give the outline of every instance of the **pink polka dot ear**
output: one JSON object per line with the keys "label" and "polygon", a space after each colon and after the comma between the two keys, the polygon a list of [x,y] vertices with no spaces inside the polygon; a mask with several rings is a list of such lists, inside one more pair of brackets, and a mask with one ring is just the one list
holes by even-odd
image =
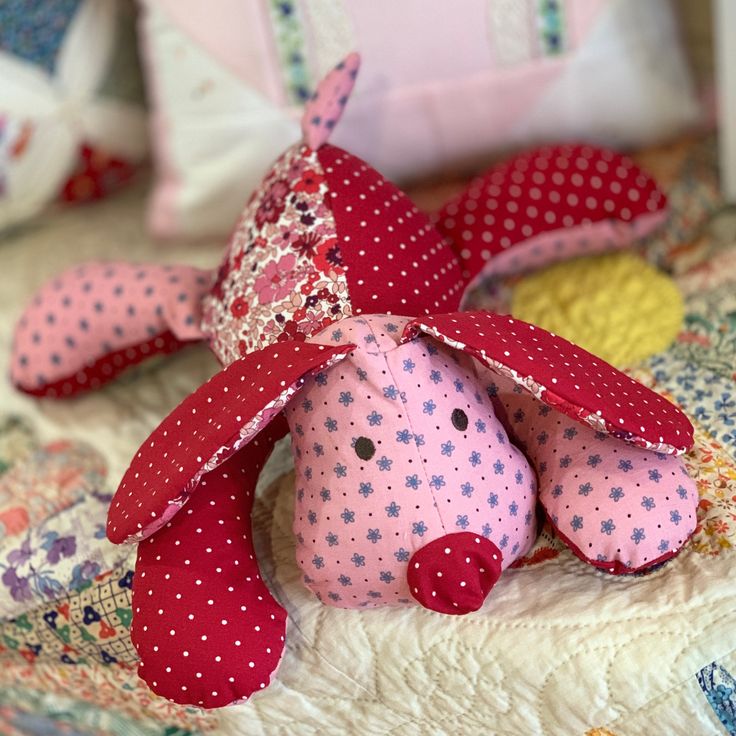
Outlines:
{"label": "pink polka dot ear", "polygon": [[99,262],[80,265],[63,272],[41,288],[25,311],[16,328],[11,365],[12,380],[19,389],[36,396],[69,397],[83,391],[100,387],[128,368],[156,354],[167,354],[180,349],[188,342],[202,340],[200,304],[212,281],[210,272],[186,266],[139,265],[119,262]]}
{"label": "pink polka dot ear", "polygon": [[248,442],[261,443],[259,432],[278,415],[300,386],[304,376],[314,370],[332,365],[354,349],[353,345],[331,347],[300,342],[283,342],[250,354],[226,367],[187,398],[159,425],[142,445],[124,476],[109,509],[106,534],[113,543],[140,540],[160,529],[177,513],[206,474],[221,464]]}
{"label": "pink polka dot ear", "polygon": [[356,53],[351,53],[323,78],[311,99],[306,104],[301,124],[304,141],[313,150],[317,150],[327,141],[343,112],[355,83],[360,64],[360,56]]}
{"label": "pink polka dot ear", "polygon": [[153,537],[139,545],[133,589],[131,638],[140,657],[139,674],[154,692],[176,702],[207,708],[221,707],[243,699],[268,686],[281,658],[285,639],[286,611],[276,603],[260,576],[253,545],[250,518],[258,474],[269,455],[275,436],[265,429],[267,442],[253,443],[203,478],[200,489],[186,510]]}
{"label": "pink polka dot ear", "polygon": [[453,347],[468,353],[485,365],[500,374],[507,376],[538,399],[576,420],[633,445],[669,454],[681,454],[693,445],[693,428],[687,416],[667,400],[605,362],[572,343],[541,328],[509,317],[486,312],[470,312],[427,316],[412,321],[405,327],[404,340],[412,339],[418,332],[423,332]]}

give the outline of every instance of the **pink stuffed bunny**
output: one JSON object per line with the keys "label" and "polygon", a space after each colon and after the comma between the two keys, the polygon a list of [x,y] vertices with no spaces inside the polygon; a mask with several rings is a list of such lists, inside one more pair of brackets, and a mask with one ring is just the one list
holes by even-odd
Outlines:
{"label": "pink stuffed bunny", "polygon": [[[269,684],[283,653],[286,615],[260,578],[249,519],[256,482],[276,440],[290,431],[297,478],[294,528],[304,581],[324,603],[349,608],[417,603],[440,613],[463,614],[479,609],[503,570],[526,552],[535,539],[537,501],[563,540],[583,561],[613,574],[630,574],[653,567],[678,553],[695,528],[696,491],[677,456],[692,446],[692,426],[683,414],[663,398],[568,341],[507,316],[456,311],[472,273],[464,275],[453,249],[401,192],[362,161],[325,142],[347,100],[359,63],[354,54],[328,75],[304,114],[304,141],[285,151],[246,207],[214,283],[197,271],[126,266],[83,266],[51,284],[25,314],[16,336],[16,380],[30,392],[65,395],[99,384],[151,353],[205,335],[225,367],[183,402],[151,434],[132,461],[110,506],[107,533],[112,542],[138,541],[131,638],[141,658],[140,675],[155,692],[178,702],[216,708],[245,698]],[[124,344],[128,288],[147,317],[135,326],[137,343]],[[58,355],[57,371],[43,374],[36,366],[49,339]],[[123,331],[107,346],[96,328],[112,325]],[[81,337],[57,328],[84,324]]]}

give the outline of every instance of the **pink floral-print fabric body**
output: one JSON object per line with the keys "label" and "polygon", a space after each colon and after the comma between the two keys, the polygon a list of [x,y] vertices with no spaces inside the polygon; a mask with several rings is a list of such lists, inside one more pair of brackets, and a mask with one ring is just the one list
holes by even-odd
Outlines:
{"label": "pink floral-print fabric body", "polygon": [[488,537],[502,551],[504,568],[528,550],[536,536],[536,477],[522,453],[511,444],[490,400],[475,376],[472,359],[424,337],[399,345],[406,318],[383,316],[355,317],[327,328],[309,341],[324,343],[354,343],[359,347],[337,366],[307,379],[304,389],[286,412],[291,430],[297,477],[294,528],[297,539],[297,559],[304,573],[304,582],[325,603],[347,608],[407,604],[412,601],[405,576],[411,554],[444,534],[467,531]]}

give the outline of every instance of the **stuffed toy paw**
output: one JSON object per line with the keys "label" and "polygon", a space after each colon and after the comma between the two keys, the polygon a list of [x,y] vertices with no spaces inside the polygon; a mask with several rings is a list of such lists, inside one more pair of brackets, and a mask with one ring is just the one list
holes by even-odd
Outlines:
{"label": "stuffed toy paw", "polygon": [[[476,274],[465,272],[449,244],[401,191],[361,160],[326,142],[346,103],[357,73],[358,57],[352,54],[325,78],[304,113],[304,140],[286,151],[247,204],[218,271],[200,303],[182,301],[182,311],[163,309],[155,330],[168,330],[180,341],[197,332],[176,332],[183,314],[199,314],[194,324],[225,367],[176,408],[139,448],[108,510],[107,535],[113,543],[138,542],[131,637],[141,659],[139,673],[154,691],[177,702],[212,708],[240,701],[268,686],[279,664],[286,635],[286,614],[261,578],[252,539],[250,515],[257,478],[276,440],[290,433],[296,471],[294,531],[304,582],[324,604],[348,608],[417,605],[438,613],[460,615],[477,611],[509,565],[526,553],[535,539],[537,502],[575,554],[588,563],[615,575],[639,572],[675,556],[695,528],[696,491],[677,457],[692,445],[692,426],[675,406],[588,352],[531,324],[487,312],[459,313],[460,298]],[[41,394],[47,377],[28,361],[31,382]]]}

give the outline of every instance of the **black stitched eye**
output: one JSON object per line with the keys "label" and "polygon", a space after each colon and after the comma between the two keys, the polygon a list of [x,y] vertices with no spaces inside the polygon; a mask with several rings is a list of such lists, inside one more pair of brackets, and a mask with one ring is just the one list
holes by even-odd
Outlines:
{"label": "black stitched eye", "polygon": [[354,448],[357,456],[361,459],[366,460],[370,460],[374,455],[376,451],[373,441],[366,437],[362,436],[356,440]]}
{"label": "black stitched eye", "polygon": [[451,420],[454,427],[460,431],[465,431],[468,426],[468,418],[465,412],[461,409],[454,409],[451,416]]}

